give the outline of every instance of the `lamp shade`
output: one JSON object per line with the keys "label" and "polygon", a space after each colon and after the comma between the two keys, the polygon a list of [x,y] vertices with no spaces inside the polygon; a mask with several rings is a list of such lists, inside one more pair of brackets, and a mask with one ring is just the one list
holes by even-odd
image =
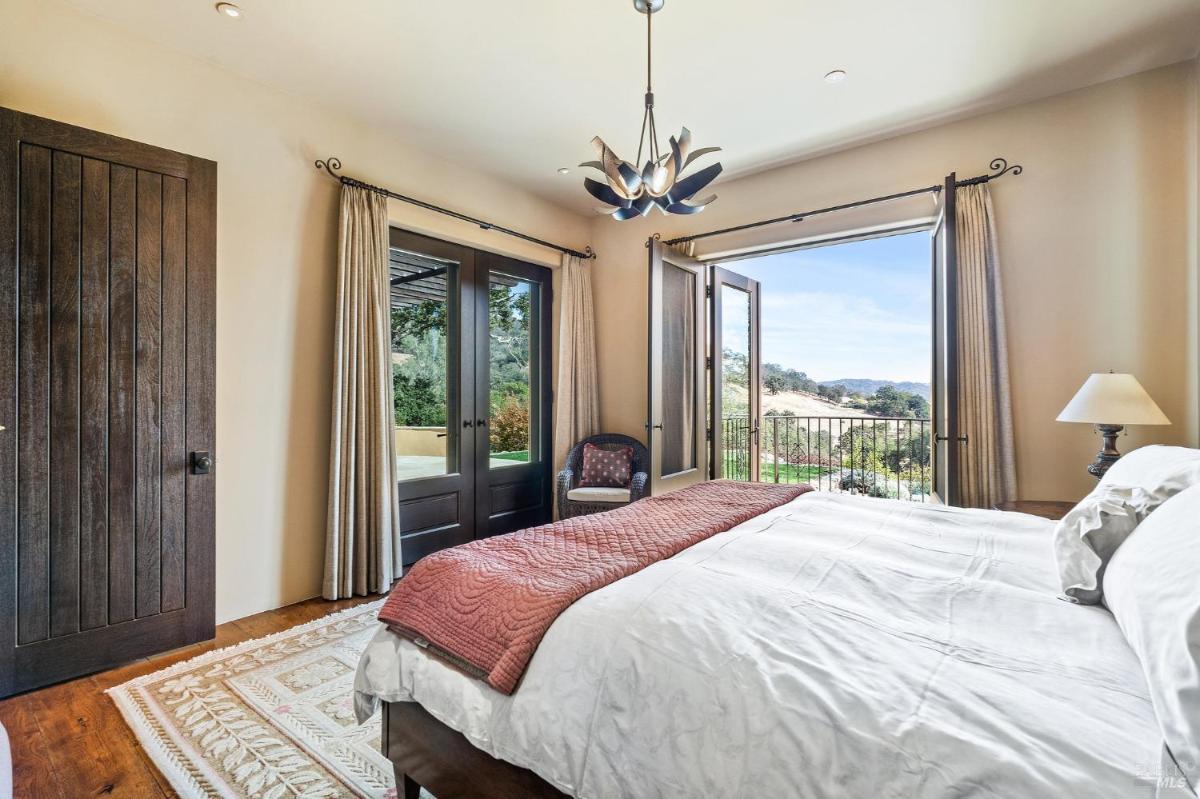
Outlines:
{"label": "lamp shade", "polygon": [[1134,377],[1130,374],[1112,373],[1097,373],[1090,376],[1057,418],[1058,421],[1117,425],[1169,425],[1170,421]]}

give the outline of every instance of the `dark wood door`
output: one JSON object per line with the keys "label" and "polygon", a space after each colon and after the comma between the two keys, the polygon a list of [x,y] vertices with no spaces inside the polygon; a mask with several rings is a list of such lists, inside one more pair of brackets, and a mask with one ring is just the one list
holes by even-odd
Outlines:
{"label": "dark wood door", "polygon": [[461,543],[546,522],[551,518],[550,332],[551,272],[547,268],[393,228],[390,234],[392,337],[396,423],[394,438],[400,508],[402,558],[405,566],[432,552]]}
{"label": "dark wood door", "polygon": [[476,362],[474,298],[475,251],[470,248],[393,228],[390,232],[392,343],[396,413],[394,438],[400,508],[402,558],[405,566],[432,552],[472,540],[475,533],[475,504],[476,454],[474,380]]}
{"label": "dark wood door", "polygon": [[0,468],[0,695],[7,695],[211,637],[214,631],[214,476],[193,470],[193,453],[214,453],[215,163],[0,108]]}
{"label": "dark wood door", "polygon": [[932,232],[933,298],[933,375],[932,408],[934,434],[933,451],[933,490],[941,501],[950,505],[959,505],[958,475],[962,443],[958,428],[958,382],[956,207],[955,202],[956,176],[952,174],[945,180],[938,217]]}
{"label": "dark wood door", "polygon": [[477,252],[476,291],[476,365],[477,537],[506,533],[549,521],[552,515],[551,376],[551,269],[490,253]]}
{"label": "dark wood door", "polygon": [[760,333],[760,283],[723,267],[712,266],[709,286],[711,327],[710,384],[711,410],[709,424],[711,446],[710,465],[712,477],[747,481],[760,480],[761,366]]}

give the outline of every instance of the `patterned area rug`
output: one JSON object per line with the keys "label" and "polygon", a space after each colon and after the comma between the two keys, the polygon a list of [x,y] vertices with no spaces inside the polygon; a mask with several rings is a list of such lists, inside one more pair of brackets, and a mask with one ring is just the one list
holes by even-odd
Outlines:
{"label": "patterned area rug", "polygon": [[358,726],[353,713],[352,684],[359,656],[376,629],[380,601],[358,606],[270,636],[209,653],[115,687],[108,691],[139,740],[176,791],[186,799],[209,797],[254,797],[262,799],[349,797],[392,799],[396,794],[391,764],[380,752],[381,724],[379,715]]}

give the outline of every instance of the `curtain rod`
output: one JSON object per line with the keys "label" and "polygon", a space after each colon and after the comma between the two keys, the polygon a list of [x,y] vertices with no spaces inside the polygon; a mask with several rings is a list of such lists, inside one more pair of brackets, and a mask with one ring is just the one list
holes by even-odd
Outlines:
{"label": "curtain rod", "polygon": [[[939,184],[877,197],[789,215],[701,233],[678,237],[663,242],[668,245],[684,243],[706,238],[784,222],[799,222],[807,217],[864,206],[926,193],[939,193],[944,187]],[[1024,168],[1020,165],[1009,166],[1005,158],[997,157],[992,160],[988,167],[994,172],[955,182],[956,187],[986,183],[1010,172],[1015,175],[1021,174]]]}
{"label": "curtain rod", "polygon": [[591,246],[587,246],[583,252],[556,244],[492,223],[454,211],[420,200],[353,178],[337,173],[343,167],[338,157],[330,157],[323,160],[315,160],[315,167],[324,170],[343,184],[357,187],[454,218],[474,224],[484,230],[492,230],[570,255],[584,259],[596,258]]}

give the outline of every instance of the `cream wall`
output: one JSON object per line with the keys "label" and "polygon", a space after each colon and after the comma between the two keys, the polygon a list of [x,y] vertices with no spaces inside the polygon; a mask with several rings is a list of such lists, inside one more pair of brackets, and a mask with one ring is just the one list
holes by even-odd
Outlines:
{"label": "cream wall", "polygon": [[[622,224],[605,217],[593,222],[593,245],[599,254],[595,292],[603,427],[643,438],[645,421],[646,237],[655,231],[670,237],[934,184],[953,170],[963,177],[984,173],[993,155],[1024,164],[1024,174],[992,182],[1007,312],[1020,490],[1023,499],[1079,498],[1094,482],[1083,470],[1100,443],[1086,426],[1055,423],[1054,418],[1090,372],[1110,369],[1134,373],[1175,424],[1168,428],[1135,428],[1120,442],[1124,451],[1151,441],[1198,445],[1196,264],[1196,109],[1197,65],[1192,61],[716,185],[719,200],[697,218],[652,216]],[[832,216],[811,224],[829,227]],[[862,218],[846,221],[849,228],[865,222]]]}
{"label": "cream wall", "polygon": [[[217,615],[220,622],[319,594],[324,541],[330,401],[337,183],[313,169],[314,158],[339,155],[349,174],[580,249],[588,243],[589,221],[501,183],[409,147],[395,132],[370,130],[296,97],[282,94],[198,60],[162,48],[103,21],[80,14],[54,0],[5,3],[0,33],[0,105],[218,161],[217,436]],[[390,207],[396,224],[530,260],[558,263],[555,253],[397,202]]]}

